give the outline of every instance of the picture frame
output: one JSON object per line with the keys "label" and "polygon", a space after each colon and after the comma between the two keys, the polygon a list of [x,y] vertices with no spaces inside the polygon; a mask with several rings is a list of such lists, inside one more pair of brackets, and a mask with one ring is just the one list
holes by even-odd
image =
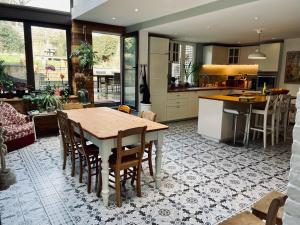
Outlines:
{"label": "picture frame", "polygon": [[285,74],[284,83],[299,84],[300,84],[300,51],[289,51],[288,53],[287,51],[286,59]]}

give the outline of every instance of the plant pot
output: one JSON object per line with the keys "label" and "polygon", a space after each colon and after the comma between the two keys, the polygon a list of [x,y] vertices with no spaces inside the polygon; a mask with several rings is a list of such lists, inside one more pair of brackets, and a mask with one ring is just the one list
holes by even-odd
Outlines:
{"label": "plant pot", "polygon": [[5,93],[5,98],[10,99],[14,98],[14,96],[15,98],[14,93],[10,92],[6,92],[8,93]]}
{"label": "plant pot", "polygon": [[77,93],[79,102],[82,103],[88,103],[89,99],[88,101],[88,91],[85,89],[80,89]]}
{"label": "plant pot", "polygon": [[143,112],[151,111],[152,104],[151,103],[149,104],[141,103],[140,108],[140,112],[142,112],[145,111]]}

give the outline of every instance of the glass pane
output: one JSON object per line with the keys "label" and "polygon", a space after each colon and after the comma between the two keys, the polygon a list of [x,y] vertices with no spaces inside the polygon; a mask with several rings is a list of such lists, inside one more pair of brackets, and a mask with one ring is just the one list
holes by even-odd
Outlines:
{"label": "glass pane", "polygon": [[235,49],[235,56],[239,56],[239,49]]}
{"label": "glass pane", "polygon": [[50,84],[52,86],[62,86],[68,83],[68,66],[67,53],[66,34],[65,30],[49,28],[39,27],[32,26],[32,37],[33,59],[34,64],[35,86],[36,89],[44,89],[46,85]]}
{"label": "glass pane", "polygon": [[92,42],[94,51],[96,51],[99,58],[96,64],[93,68],[94,82],[94,99],[95,103],[106,104],[120,104],[121,94],[120,69],[120,36],[93,32],[92,35]]}
{"label": "glass pane", "polygon": [[21,86],[25,86],[27,82],[26,75],[25,47],[24,42],[24,34],[23,23],[18,22],[4,21],[0,21],[0,60],[3,60],[6,67],[6,71],[11,79],[14,81],[16,87]]}
{"label": "glass pane", "polygon": [[136,58],[136,37],[126,37],[124,40],[124,104],[130,105],[135,107],[136,87],[136,63],[137,65]]}
{"label": "glass pane", "polygon": [[233,56],[234,54],[234,49],[230,48],[229,51],[229,56]]}
{"label": "glass pane", "polygon": [[191,45],[186,45],[185,50],[185,67],[189,75],[187,82],[191,83],[192,81],[192,77],[191,73],[194,60],[194,47]]}
{"label": "glass pane", "polygon": [[181,57],[182,45],[180,44],[175,45],[177,46],[177,52],[176,59],[173,60],[177,62],[173,62],[172,65],[172,70],[171,77],[175,78],[178,82],[180,80],[180,76],[181,66],[180,61],[181,63]]}
{"label": "glass pane", "polygon": [[50,0],[52,1],[46,0],[0,0],[0,3],[5,3],[10,4],[27,6],[40,8],[54,10],[68,12],[70,12],[70,0]]}

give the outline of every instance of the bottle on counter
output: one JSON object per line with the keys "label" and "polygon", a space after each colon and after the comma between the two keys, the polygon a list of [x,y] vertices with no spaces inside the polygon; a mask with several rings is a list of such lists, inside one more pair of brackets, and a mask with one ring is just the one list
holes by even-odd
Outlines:
{"label": "bottle on counter", "polygon": [[266,82],[264,82],[264,85],[262,90],[262,94],[265,95],[266,95],[267,85],[266,87]]}

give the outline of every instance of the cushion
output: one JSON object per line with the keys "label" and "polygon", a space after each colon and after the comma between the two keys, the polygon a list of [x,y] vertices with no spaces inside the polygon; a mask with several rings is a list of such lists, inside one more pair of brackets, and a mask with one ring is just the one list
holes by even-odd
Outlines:
{"label": "cushion", "polygon": [[3,128],[5,132],[4,137],[4,141],[7,142],[5,141],[15,140],[21,138],[30,134],[34,134],[34,126],[33,122],[27,122],[29,123],[21,124],[22,125],[14,124],[4,125]]}

